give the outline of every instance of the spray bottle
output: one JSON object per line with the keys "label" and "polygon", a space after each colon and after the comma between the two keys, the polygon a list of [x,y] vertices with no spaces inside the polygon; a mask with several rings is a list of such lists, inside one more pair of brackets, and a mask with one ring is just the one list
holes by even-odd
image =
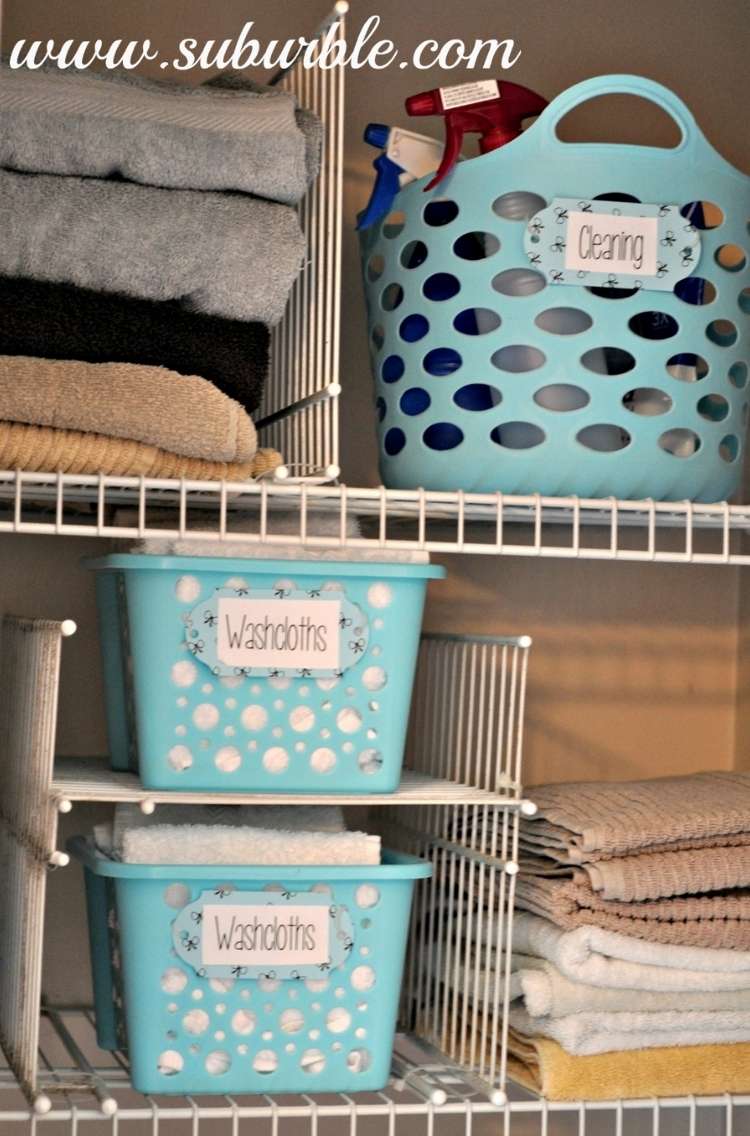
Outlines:
{"label": "spray bottle", "polygon": [[357,229],[367,229],[388,213],[399,190],[412,181],[433,173],[437,168],[441,158],[442,144],[435,139],[398,128],[372,122],[365,128],[364,141],[383,151],[373,163],[376,174],[376,180],[368,205],[358,219]]}
{"label": "spray bottle", "polygon": [[483,80],[450,87],[438,88],[411,96],[406,101],[406,110],[410,116],[443,115],[446,121],[446,139],[444,153],[436,174],[425,189],[430,190],[440,183],[452,170],[461,152],[464,132],[480,133],[480,152],[484,154],[500,147],[516,138],[521,133],[523,120],[539,114],[547,107],[547,101],[539,95],[527,88],[509,81]]}

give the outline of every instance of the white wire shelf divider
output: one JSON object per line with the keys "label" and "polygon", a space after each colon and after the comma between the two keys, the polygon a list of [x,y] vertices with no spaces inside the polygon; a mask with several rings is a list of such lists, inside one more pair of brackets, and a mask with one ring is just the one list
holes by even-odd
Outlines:
{"label": "white wire shelf divider", "polygon": [[[750,552],[743,537],[750,532],[750,505],[565,498],[356,487],[282,482],[239,483],[14,472],[0,472],[0,532],[138,539],[228,540],[251,556],[255,546],[267,543],[346,551],[355,548],[525,557],[643,562],[750,565]],[[328,521],[323,532],[317,522],[322,514]],[[284,513],[283,532],[277,518]]]}
{"label": "white wire shelf divider", "polygon": [[[299,63],[270,80],[292,93],[300,106],[318,115],[324,130],[319,174],[299,207],[299,220],[307,243],[304,264],[290,295],[283,319],[272,331],[269,374],[257,420],[260,444],[280,450],[285,464],[276,475],[294,480],[332,481],[340,474],[338,425],[343,166],[344,68],[304,67]],[[345,16],[349,5],[339,0],[312,39],[332,42],[334,52],[337,42],[345,39]]]}

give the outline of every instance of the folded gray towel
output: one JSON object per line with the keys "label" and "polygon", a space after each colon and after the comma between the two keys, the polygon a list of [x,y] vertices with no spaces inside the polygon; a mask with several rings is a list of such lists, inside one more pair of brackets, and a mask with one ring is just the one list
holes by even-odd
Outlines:
{"label": "folded gray towel", "polygon": [[85,288],[156,300],[179,300],[186,309],[241,320],[256,320],[272,325],[282,317],[288,294],[302,264],[304,241],[295,211],[289,207],[240,195],[164,189],[118,181],[24,174],[0,170],[0,274],[73,284]]}
{"label": "folded gray towel", "polygon": [[64,72],[53,66],[39,71],[13,70],[5,63],[0,64],[0,166],[18,171],[107,178],[116,173],[128,180],[161,187],[210,190],[239,190],[286,204],[298,203],[318,170],[321,128],[315,116],[296,110],[294,96],[281,89],[269,89],[232,77],[197,87],[147,79],[120,72]]}

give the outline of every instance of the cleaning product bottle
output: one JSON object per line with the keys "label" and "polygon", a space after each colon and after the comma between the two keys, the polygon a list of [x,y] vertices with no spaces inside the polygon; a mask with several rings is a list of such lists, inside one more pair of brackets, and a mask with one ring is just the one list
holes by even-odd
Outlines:
{"label": "cleaning product bottle", "polygon": [[399,190],[412,181],[435,172],[441,159],[442,145],[438,140],[399,128],[371,122],[364,131],[364,141],[383,151],[373,163],[376,174],[376,179],[368,205],[358,219],[357,229],[367,229],[390,211],[394,199]]}
{"label": "cleaning product bottle", "polygon": [[480,153],[486,153],[503,146],[521,134],[523,120],[540,114],[548,104],[546,100],[528,88],[509,81],[483,80],[450,87],[438,88],[411,96],[406,101],[406,110],[410,116],[443,115],[446,121],[446,136],[445,149],[436,175],[426,187],[427,191],[435,187],[451,172],[459,156],[465,132],[480,133]]}

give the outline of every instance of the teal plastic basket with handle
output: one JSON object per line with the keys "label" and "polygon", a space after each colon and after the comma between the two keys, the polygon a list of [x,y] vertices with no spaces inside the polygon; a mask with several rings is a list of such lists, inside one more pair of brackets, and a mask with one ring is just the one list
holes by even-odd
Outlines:
{"label": "teal plastic basket with handle", "polygon": [[[740,482],[748,401],[750,282],[747,253],[750,181],[710,147],[684,103],[663,86],[635,76],[603,76],[578,84],[556,98],[530,129],[506,147],[460,164],[434,192],[424,193],[426,178],[403,189],[385,221],[362,234],[362,254],[376,395],[381,473],[387,487],[469,491],[713,501],[733,496]],[[585,208],[609,199],[612,211],[638,213],[637,205],[672,206],[673,256],[699,232],[700,244],[690,275],[673,290],[652,290],[634,278],[606,279],[594,285],[557,283],[549,263],[536,264],[529,230],[558,199],[573,199]],[[556,126],[569,111],[591,98],[613,94],[641,96],[669,113],[682,135],[673,149],[560,141]],[[555,234],[542,230],[541,246],[549,253]],[[672,230],[661,228],[660,245]]]}

